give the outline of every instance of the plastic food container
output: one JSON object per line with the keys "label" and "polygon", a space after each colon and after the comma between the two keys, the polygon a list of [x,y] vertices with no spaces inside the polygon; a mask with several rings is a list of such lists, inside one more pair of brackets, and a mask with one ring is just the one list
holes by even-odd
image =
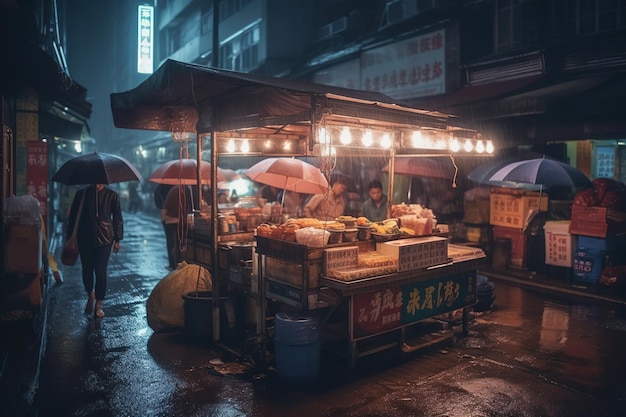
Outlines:
{"label": "plastic food container", "polygon": [[354,228],[355,229],[345,229],[343,232],[343,242],[355,242],[357,239],[358,229]]}
{"label": "plastic food container", "polygon": [[327,231],[331,234],[328,240],[328,244],[335,244],[340,243],[342,242],[343,234],[343,230],[335,230],[331,229]]}
{"label": "plastic food container", "polygon": [[372,239],[371,238],[371,234],[372,230],[371,226],[367,225],[369,226],[357,226],[357,239],[361,241],[368,240]]}
{"label": "plastic food container", "polygon": [[330,237],[330,232],[325,230],[319,229],[312,227],[305,227],[295,231],[296,235],[296,242],[305,245],[309,247],[321,247],[326,245]]}

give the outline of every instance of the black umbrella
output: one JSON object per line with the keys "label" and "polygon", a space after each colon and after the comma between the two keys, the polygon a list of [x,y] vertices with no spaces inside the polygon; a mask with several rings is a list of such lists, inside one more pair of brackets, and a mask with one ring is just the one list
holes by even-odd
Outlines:
{"label": "black umbrella", "polygon": [[52,180],[58,182],[68,185],[89,184],[108,184],[129,181],[138,181],[141,177],[139,170],[123,157],[105,153],[93,152],[95,153],[82,155],[71,159],[64,163],[61,167],[54,175]]}

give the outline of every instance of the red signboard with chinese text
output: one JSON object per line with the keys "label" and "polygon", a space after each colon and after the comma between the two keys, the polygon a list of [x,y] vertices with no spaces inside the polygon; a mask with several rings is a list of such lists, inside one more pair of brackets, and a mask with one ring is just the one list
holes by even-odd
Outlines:
{"label": "red signboard with chinese text", "polygon": [[354,338],[366,337],[388,331],[438,315],[475,304],[477,299],[476,290],[476,271],[473,270],[403,285],[393,285],[383,289],[353,296],[352,305]]}
{"label": "red signboard with chinese text", "polygon": [[36,141],[27,141],[27,166],[26,173],[27,193],[31,195],[39,201],[40,205],[40,211],[43,218],[46,220],[48,195],[48,152],[47,143]]}

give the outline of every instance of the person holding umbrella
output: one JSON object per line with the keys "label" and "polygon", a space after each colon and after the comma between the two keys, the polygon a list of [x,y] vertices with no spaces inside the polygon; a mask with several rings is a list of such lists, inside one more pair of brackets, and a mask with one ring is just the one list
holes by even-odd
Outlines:
{"label": "person holding umbrella", "polygon": [[70,210],[67,232],[67,239],[70,236],[78,219],[77,231],[76,235],[82,267],[83,284],[88,296],[85,312],[90,315],[93,311],[96,318],[101,318],[105,315],[102,309],[102,304],[106,294],[107,278],[107,269],[111,251],[116,254],[120,248],[120,242],[123,238],[123,221],[119,195],[113,190],[102,184],[96,184],[80,190],[75,195]]}

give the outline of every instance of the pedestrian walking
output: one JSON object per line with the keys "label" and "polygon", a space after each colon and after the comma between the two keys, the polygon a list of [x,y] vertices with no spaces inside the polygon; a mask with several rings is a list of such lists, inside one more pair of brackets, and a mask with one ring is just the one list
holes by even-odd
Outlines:
{"label": "pedestrian walking", "polygon": [[129,200],[128,209],[130,213],[135,213],[141,209],[141,200],[138,187],[138,183],[133,181],[128,184],[128,196]]}
{"label": "pedestrian walking", "polygon": [[67,232],[67,239],[71,234],[78,217],[77,239],[82,268],[82,275],[84,287],[87,293],[87,302],[84,313],[90,314],[93,312],[96,318],[104,317],[102,304],[106,294],[107,280],[107,269],[111,251],[116,254],[120,248],[120,242],[123,238],[123,222],[119,194],[103,184],[95,184],[80,190],[75,194],[70,210]]}
{"label": "pedestrian walking", "polygon": [[192,188],[189,186],[181,186],[177,185],[172,187],[167,194],[163,205],[167,247],[168,252],[169,268],[173,270],[177,268],[181,258],[181,248],[186,240],[188,223],[187,220],[187,215],[193,213],[193,205]]}
{"label": "pedestrian walking", "polygon": [[166,223],[166,210],[164,205],[168,192],[172,189],[173,185],[163,184],[159,184],[155,187],[154,194],[154,203],[160,213],[161,222],[166,239],[166,249],[168,256],[168,263],[167,268],[171,268],[171,264],[174,262],[170,259],[170,254],[169,249],[171,245],[168,239],[168,233]]}

